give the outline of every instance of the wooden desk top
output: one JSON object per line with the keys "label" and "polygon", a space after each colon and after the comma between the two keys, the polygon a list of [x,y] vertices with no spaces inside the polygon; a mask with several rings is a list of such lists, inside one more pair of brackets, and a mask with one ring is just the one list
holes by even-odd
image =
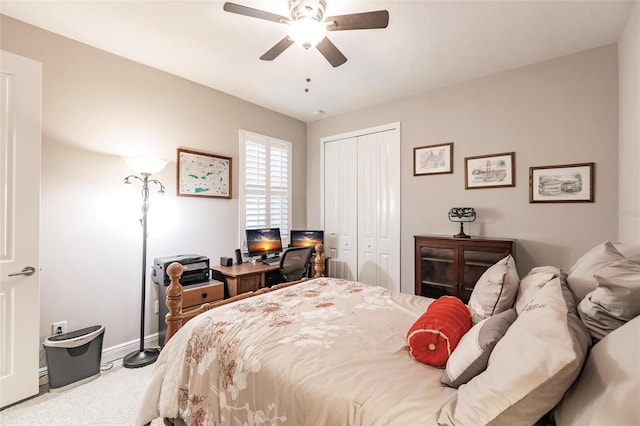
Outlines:
{"label": "wooden desk top", "polygon": [[240,276],[266,272],[276,270],[279,268],[279,264],[271,265],[267,265],[258,261],[254,264],[250,262],[246,262],[241,264],[235,264],[229,267],[217,265],[209,268],[230,277],[236,277]]}

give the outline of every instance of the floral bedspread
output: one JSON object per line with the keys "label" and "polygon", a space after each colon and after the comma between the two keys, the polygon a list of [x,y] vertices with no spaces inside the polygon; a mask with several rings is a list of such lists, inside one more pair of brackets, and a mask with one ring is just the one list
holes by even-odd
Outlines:
{"label": "floral bedspread", "polygon": [[440,385],[441,370],[416,362],[406,352],[405,333],[426,308],[431,299],[392,292],[385,288],[332,278],[319,278],[298,285],[242,300],[207,312],[188,322],[164,348],[157,362],[152,380],[141,402],[137,424],[145,424],[158,417],[182,418],[187,425],[260,425],[435,424],[440,407],[455,395],[455,390]]}

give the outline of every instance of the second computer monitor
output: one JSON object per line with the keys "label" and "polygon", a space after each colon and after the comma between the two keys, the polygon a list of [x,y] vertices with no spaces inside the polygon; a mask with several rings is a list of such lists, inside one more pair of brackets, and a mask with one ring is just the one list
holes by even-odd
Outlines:
{"label": "second computer monitor", "polygon": [[291,233],[290,243],[290,247],[306,247],[310,246],[314,248],[317,243],[323,243],[323,234],[324,234],[322,230],[292,230]]}

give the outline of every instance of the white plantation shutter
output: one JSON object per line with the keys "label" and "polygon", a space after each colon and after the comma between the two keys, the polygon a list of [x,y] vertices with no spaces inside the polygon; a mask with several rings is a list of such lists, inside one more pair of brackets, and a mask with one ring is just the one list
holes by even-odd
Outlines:
{"label": "white plantation shutter", "polygon": [[269,178],[270,222],[270,227],[279,227],[281,232],[281,236],[288,239],[289,231],[289,206],[290,184],[290,143],[283,142],[271,141],[268,148],[270,163]]}
{"label": "white plantation shutter", "polygon": [[241,182],[240,205],[240,242],[245,240],[245,229],[279,227],[284,247],[288,242],[290,225],[291,171],[291,143],[244,131],[240,131],[240,152],[241,156],[240,175]]}

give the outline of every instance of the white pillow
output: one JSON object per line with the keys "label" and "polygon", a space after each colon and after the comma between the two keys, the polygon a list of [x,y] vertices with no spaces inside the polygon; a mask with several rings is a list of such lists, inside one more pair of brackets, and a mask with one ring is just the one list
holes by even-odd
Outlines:
{"label": "white pillow", "polygon": [[596,246],[579,258],[569,271],[567,279],[568,284],[578,303],[590,292],[597,288],[597,283],[594,277],[595,274],[608,277],[617,277],[626,275],[628,268],[637,266],[637,264],[625,258],[614,246],[610,241],[606,241]]}
{"label": "white pillow", "polygon": [[626,277],[608,278],[595,275],[598,287],[590,293],[580,302],[578,309],[581,319],[587,327],[593,339],[597,341],[603,338],[609,333],[640,314],[640,264],[637,264],[635,277]]}
{"label": "white pillow", "polygon": [[620,243],[613,243],[614,247],[626,258],[636,263],[640,263],[640,245],[635,245]]}
{"label": "white pillow", "polygon": [[462,426],[471,425],[515,426],[522,425],[532,425],[557,404],[578,375],[585,359],[590,340],[588,333],[577,315],[573,297],[563,281],[558,277],[547,283],[534,297],[496,345],[491,353],[486,370],[458,388],[457,396],[444,405],[439,414],[438,424]]}
{"label": "white pillow", "polygon": [[485,271],[476,284],[469,299],[468,305],[472,320],[474,324],[493,315],[507,310],[512,308],[516,297],[520,280],[517,271],[515,262],[512,256],[510,254]]}
{"label": "white pillow", "polygon": [[640,368],[638,362],[640,358],[640,315],[606,336],[591,349],[580,376],[564,396],[563,400],[554,410],[555,425],[562,426],[613,425],[633,425],[640,424],[640,405],[637,400],[640,393]]}
{"label": "white pillow", "polygon": [[474,326],[464,335],[447,361],[445,370],[440,381],[445,385],[456,388],[472,379],[486,369],[490,354],[497,343],[504,335],[517,316],[514,308],[482,320]]}
{"label": "white pillow", "polygon": [[551,266],[534,267],[520,282],[517,294],[515,305],[516,312],[520,314],[529,302],[545,284],[558,276],[562,276],[566,281],[566,275],[558,268]]}

